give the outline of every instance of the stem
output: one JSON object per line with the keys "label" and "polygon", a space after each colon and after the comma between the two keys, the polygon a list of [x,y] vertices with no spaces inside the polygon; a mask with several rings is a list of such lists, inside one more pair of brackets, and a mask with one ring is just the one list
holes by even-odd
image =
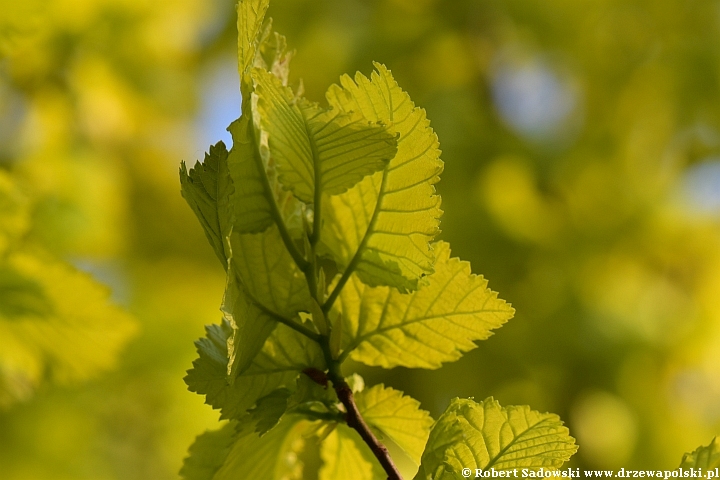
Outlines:
{"label": "stem", "polygon": [[328,337],[322,337],[321,346],[329,369],[328,376],[339,399],[347,411],[345,418],[347,425],[357,431],[363,440],[369,447],[388,476],[388,480],[403,480],[400,473],[389,454],[388,450],[377,438],[364,420],[355,402],[352,390],[343,377],[341,371],[341,365],[339,361],[332,358],[330,351]]}
{"label": "stem", "polygon": [[284,317],[269,309],[253,299],[253,302],[258,308],[278,322],[285,325],[303,335],[316,342],[320,343],[322,337],[304,326],[298,323]]}

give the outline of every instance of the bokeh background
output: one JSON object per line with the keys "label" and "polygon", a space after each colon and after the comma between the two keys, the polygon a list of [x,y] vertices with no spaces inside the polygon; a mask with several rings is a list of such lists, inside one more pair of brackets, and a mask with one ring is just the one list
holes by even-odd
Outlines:
{"label": "bokeh background", "polygon": [[[495,397],[503,404],[523,404],[562,415],[581,446],[571,465],[586,468],[676,468],[682,455],[720,433],[720,0],[272,0],[269,13],[296,51],[290,78],[303,80],[308,97],[321,102],[325,89],[344,72],[371,72],[373,59],[386,64],[417,104],[425,108],[440,139],[445,169],[438,189],[443,198],[442,238],[518,310],[515,318],[462,360],[436,371],[361,369],[368,383],[385,382],[418,398],[436,417],[454,396]],[[112,288],[112,299],[135,317],[139,328],[112,369],[85,382],[43,383],[34,395],[0,409],[0,477],[7,480],[174,480],[193,436],[216,424],[218,415],[181,381],[195,356],[193,341],[203,334],[203,324],[218,322],[224,275],[179,189],[178,162],[199,160],[207,146],[221,139],[231,143],[225,128],[240,112],[233,0],[0,0],[0,168],[21,187],[32,203],[31,240]]]}

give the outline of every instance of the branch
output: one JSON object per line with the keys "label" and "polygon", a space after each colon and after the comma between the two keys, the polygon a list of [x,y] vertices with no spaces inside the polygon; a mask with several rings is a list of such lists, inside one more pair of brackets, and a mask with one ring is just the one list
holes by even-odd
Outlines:
{"label": "branch", "polygon": [[402,477],[389,454],[387,448],[378,440],[362,417],[356,405],[352,391],[348,384],[343,379],[338,382],[333,381],[333,385],[338,397],[347,410],[346,419],[347,425],[356,430],[360,435],[364,442],[368,445],[388,476],[388,480],[402,480]]}
{"label": "branch", "polygon": [[[345,380],[340,370],[340,362],[331,356],[328,337],[322,337],[323,341],[321,345],[328,368],[327,378],[331,381],[338,398],[346,409],[345,419],[348,426],[357,431],[363,440],[369,447],[388,476],[388,480],[403,480],[387,449],[377,438],[364,420],[355,402],[352,390]],[[320,383],[324,379],[309,370],[306,374],[316,382]]]}

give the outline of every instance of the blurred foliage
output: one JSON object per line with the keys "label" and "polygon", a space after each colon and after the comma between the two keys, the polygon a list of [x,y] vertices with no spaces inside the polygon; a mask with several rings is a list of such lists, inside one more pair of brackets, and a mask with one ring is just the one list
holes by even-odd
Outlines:
{"label": "blurred foliage", "polygon": [[[437,417],[454,396],[496,397],[502,404],[530,404],[535,410],[557,412],[581,445],[573,467],[675,468],[683,453],[707,442],[720,428],[720,66],[720,4],[713,0],[592,0],[587,2],[522,0],[274,0],[269,13],[297,50],[291,82],[302,78],[309,98],[317,99],[343,72],[371,72],[373,59],[385,63],[419,106],[426,108],[442,147],[445,172],[438,188],[444,200],[443,237],[517,309],[516,318],[472,353],[439,371],[360,369],[370,384],[384,382],[417,398]],[[239,114],[235,20],[232,0],[151,2],[147,0],[0,0],[0,168],[26,189],[34,202],[26,236],[112,287],[115,299],[139,319],[141,330],[116,371],[80,386],[44,388],[32,399],[0,413],[0,469],[6,479],[176,479],[186,449],[197,432],[216,424],[217,415],[186,390],[182,378],[194,355],[193,339],[201,336],[203,325],[217,321],[223,273],[178,190],[178,161],[200,159],[209,144],[229,137],[222,129]]]}

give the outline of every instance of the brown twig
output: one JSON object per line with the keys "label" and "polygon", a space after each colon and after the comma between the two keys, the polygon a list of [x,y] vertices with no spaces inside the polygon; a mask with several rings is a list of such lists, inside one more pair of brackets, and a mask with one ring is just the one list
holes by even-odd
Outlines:
{"label": "brown twig", "polygon": [[[363,440],[369,447],[387,474],[389,480],[403,480],[399,471],[392,460],[387,449],[377,438],[364,420],[355,402],[352,390],[340,373],[333,368],[327,373],[314,368],[308,368],[302,371],[306,375],[319,385],[327,387],[329,379],[332,383],[338,397],[346,411],[345,418],[347,425],[357,431]],[[330,362],[332,367],[338,367],[336,360]]]}
{"label": "brown twig", "polygon": [[387,474],[389,480],[402,480],[402,476],[392,460],[386,447],[378,440],[362,417],[356,405],[352,391],[349,385],[342,379],[334,379],[333,384],[338,397],[347,410],[346,417],[347,425],[357,431],[363,440],[369,447]]}

